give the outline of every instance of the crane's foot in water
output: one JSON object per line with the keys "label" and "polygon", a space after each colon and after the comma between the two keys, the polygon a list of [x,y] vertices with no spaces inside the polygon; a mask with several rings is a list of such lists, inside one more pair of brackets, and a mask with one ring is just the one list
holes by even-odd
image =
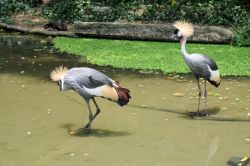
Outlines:
{"label": "crane's foot in water", "polygon": [[91,129],[88,123],[84,128],[83,128],[85,133],[88,134],[90,134],[91,133]]}
{"label": "crane's foot in water", "polygon": [[87,134],[90,134],[91,133],[91,129],[89,128],[84,128],[84,132]]}
{"label": "crane's foot in water", "polygon": [[208,115],[206,113],[198,112],[188,112],[187,115],[193,118],[200,117],[206,117],[207,119]]}

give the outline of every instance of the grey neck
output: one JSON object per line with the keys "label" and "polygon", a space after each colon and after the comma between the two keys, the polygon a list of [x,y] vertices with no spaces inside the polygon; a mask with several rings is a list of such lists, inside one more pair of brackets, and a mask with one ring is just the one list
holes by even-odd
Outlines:
{"label": "grey neck", "polygon": [[181,50],[183,58],[186,59],[189,54],[186,52],[186,47],[187,37],[183,36],[182,39]]}

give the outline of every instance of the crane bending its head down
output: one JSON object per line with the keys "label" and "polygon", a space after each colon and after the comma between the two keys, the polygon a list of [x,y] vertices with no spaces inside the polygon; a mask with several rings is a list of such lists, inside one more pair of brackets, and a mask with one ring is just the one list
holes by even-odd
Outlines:
{"label": "crane bending its head down", "polygon": [[196,53],[188,54],[186,50],[186,46],[187,38],[193,35],[194,29],[192,24],[188,22],[182,21],[177,21],[172,25],[176,28],[172,37],[174,37],[180,39],[181,48],[181,52],[184,59],[187,65],[192,72],[196,78],[198,82],[199,97],[197,114],[199,117],[200,109],[200,105],[201,91],[199,81],[200,78],[204,78],[205,92],[204,90],[205,102],[205,106],[206,114],[208,117],[207,106],[207,98],[206,81],[210,82],[210,83],[216,87],[220,86],[220,76],[218,68],[216,63],[210,58],[209,57],[199,53]]}
{"label": "crane bending its head down", "polygon": [[[69,90],[73,90],[81,96],[86,101],[89,111],[89,123],[85,126],[86,132],[90,132],[91,128],[91,123],[100,112],[100,109],[95,100],[95,97],[101,97],[106,98],[117,103],[121,106],[126,105],[131,97],[129,93],[131,92],[127,89],[121,87],[118,82],[113,80],[104,74],[94,69],[85,67],[68,69],[65,67],[61,66],[56,68],[52,71],[50,76],[53,82],[57,82],[59,87],[61,91]],[[94,116],[93,116],[89,101],[93,100],[97,110]]]}

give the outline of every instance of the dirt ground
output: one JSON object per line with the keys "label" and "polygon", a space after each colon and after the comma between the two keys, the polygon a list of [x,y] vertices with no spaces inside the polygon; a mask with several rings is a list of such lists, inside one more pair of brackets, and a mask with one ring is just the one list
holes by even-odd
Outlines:
{"label": "dirt ground", "polygon": [[[34,12],[23,13],[13,14],[11,17],[11,18],[15,25],[26,28],[30,28],[40,30],[44,30],[43,25],[47,24],[49,21],[48,19],[41,16],[39,10],[35,10]],[[70,32],[73,28],[73,24],[71,24],[67,23],[68,32],[69,30]],[[51,31],[53,30],[51,29],[46,29]]]}

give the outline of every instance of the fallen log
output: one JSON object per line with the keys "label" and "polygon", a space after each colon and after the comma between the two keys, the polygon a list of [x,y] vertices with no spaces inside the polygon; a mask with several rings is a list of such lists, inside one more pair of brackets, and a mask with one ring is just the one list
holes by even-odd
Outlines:
{"label": "fallen log", "polygon": [[[172,33],[173,35],[174,28],[171,23],[157,24],[152,24],[130,23],[104,22],[85,22],[75,21],[74,25],[77,35],[89,37],[104,37],[108,38],[127,39],[147,40],[160,41],[174,41],[174,39],[171,39]],[[193,36],[188,41],[203,43],[230,43],[232,39],[233,34],[231,30],[223,27],[215,26],[204,26],[194,25],[195,31]]]}

